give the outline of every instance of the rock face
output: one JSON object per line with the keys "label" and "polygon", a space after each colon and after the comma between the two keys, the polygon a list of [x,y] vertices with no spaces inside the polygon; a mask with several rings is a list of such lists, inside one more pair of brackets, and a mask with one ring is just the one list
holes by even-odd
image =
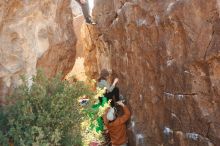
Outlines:
{"label": "rock face", "polygon": [[83,26],[84,31],[83,36],[85,55],[85,62],[87,74],[92,78],[97,78],[100,69],[106,68],[112,71],[112,77],[119,77],[120,81],[119,86],[123,95],[127,98],[132,111],[132,115],[129,127],[129,143],[133,146],[163,146],[208,146],[220,144],[220,56],[220,0],[193,0],[191,1],[185,0],[96,0],[94,6],[93,14],[98,24],[95,26]]}
{"label": "rock face", "polygon": [[[75,60],[76,50],[74,46],[78,46],[79,67],[83,62],[83,55],[85,60],[85,69],[89,78],[97,78],[98,74],[102,68],[107,68],[112,72],[112,76],[120,79],[119,86],[122,94],[127,98],[132,114],[129,124],[129,145],[135,146],[211,146],[220,144],[220,39],[220,0],[171,0],[95,0],[93,14],[97,22],[97,26],[82,25],[82,40],[76,44],[76,37],[74,32],[73,25],[80,28],[83,20],[82,18],[77,19],[74,24],[72,17],[81,14],[74,0],[0,0],[0,100],[20,83],[20,75],[26,74],[29,79],[36,72],[36,68],[44,68],[46,73],[49,77],[58,72],[66,74],[72,69]],[[84,54],[80,50],[82,43]],[[77,65],[74,70],[80,70]],[[76,32],[79,37],[79,28]]]}
{"label": "rock face", "polygon": [[68,80],[71,80],[72,76],[73,77],[81,81],[86,81],[87,78],[86,78],[84,66],[84,57],[83,52],[84,54],[83,47],[83,46],[81,38],[81,27],[84,25],[82,25],[84,21],[84,19],[83,15],[79,15],[81,16],[76,17],[73,19],[74,31],[77,39],[76,48],[75,63],[71,71],[71,72],[68,73],[65,78]]}
{"label": "rock face", "polygon": [[29,78],[36,73],[36,67],[43,68],[49,77],[58,72],[62,72],[66,74],[72,69],[75,57],[75,47],[76,41],[72,23],[73,14],[70,5],[72,0],[42,0],[38,1],[22,0],[1,0],[0,3],[0,70],[0,97],[5,96],[13,87],[19,85],[20,74],[25,74]]}

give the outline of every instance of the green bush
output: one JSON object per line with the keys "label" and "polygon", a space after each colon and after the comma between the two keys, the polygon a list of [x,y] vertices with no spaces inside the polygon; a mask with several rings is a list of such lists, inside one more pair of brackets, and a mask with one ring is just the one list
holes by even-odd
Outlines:
{"label": "green bush", "polygon": [[24,80],[23,84],[15,90],[14,94],[10,97],[10,101],[15,101],[14,103],[3,107],[0,111],[0,145],[7,146],[9,141],[13,141],[15,146],[27,146],[31,145],[36,146],[56,146],[60,145],[69,146],[78,146],[82,145],[82,136],[81,125],[82,121],[86,119],[81,112],[81,108],[78,102],[78,98],[84,96],[93,96],[93,93],[84,83],[80,82],[69,83],[66,81],[61,80],[61,76],[57,76],[53,78],[49,79],[44,76],[42,72],[38,72],[37,76],[33,77],[33,83],[31,87],[28,87],[27,81]]}
{"label": "green bush", "polygon": [[99,89],[97,90],[96,91],[95,96],[92,97],[87,105],[82,108],[82,112],[84,119],[81,124],[82,136],[83,142],[83,146],[87,146],[92,142],[96,142],[101,144],[101,143],[105,142],[105,140],[102,134],[105,128],[104,129],[104,124],[101,117],[102,117],[105,111],[109,106],[107,99],[108,98],[103,97],[102,102],[101,104],[98,100],[98,97],[102,97],[105,90],[101,90]]}

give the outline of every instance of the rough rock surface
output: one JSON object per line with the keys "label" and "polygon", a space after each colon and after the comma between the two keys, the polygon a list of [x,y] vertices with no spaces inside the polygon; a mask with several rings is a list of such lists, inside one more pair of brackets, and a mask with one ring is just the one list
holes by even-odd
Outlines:
{"label": "rough rock surface", "polygon": [[83,45],[81,37],[81,28],[84,21],[84,19],[83,15],[79,15],[81,16],[76,17],[73,19],[73,23],[75,35],[77,39],[76,48],[75,63],[71,71],[67,74],[65,78],[68,80],[71,80],[72,77],[76,78],[77,80],[86,81],[87,78],[85,74],[84,63],[84,56]]}
{"label": "rough rock surface", "polygon": [[97,78],[98,72],[103,68],[107,68],[112,71],[112,77],[120,77],[119,86],[123,95],[127,98],[132,111],[132,115],[129,127],[129,141],[130,145],[147,146],[208,146],[220,144],[220,41],[220,0],[146,0],[95,0],[93,13],[98,24],[95,26],[83,26],[84,31],[83,36],[85,55],[85,62],[87,74],[92,78]]}
{"label": "rough rock surface", "polygon": [[25,74],[29,78],[36,73],[36,67],[43,68],[48,76],[52,76],[58,72],[62,72],[66,74],[72,69],[75,57],[75,47],[76,41],[72,23],[73,14],[70,6],[71,0],[26,0],[0,0],[0,71],[0,97],[5,95],[10,92],[11,89],[19,84],[20,75]]}

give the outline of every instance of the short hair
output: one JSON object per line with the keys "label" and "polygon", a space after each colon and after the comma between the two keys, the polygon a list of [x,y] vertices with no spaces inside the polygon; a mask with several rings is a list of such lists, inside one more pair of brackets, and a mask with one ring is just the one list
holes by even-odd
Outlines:
{"label": "short hair", "polygon": [[100,78],[102,78],[106,79],[109,75],[109,71],[106,69],[102,69],[100,74]]}

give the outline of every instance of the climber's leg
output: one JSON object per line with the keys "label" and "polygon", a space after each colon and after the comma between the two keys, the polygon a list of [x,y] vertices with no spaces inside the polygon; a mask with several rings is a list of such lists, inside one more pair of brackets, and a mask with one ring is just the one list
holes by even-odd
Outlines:
{"label": "climber's leg", "polygon": [[115,87],[111,93],[112,93],[115,98],[115,102],[119,101],[119,88],[117,87]]}
{"label": "climber's leg", "polygon": [[120,88],[116,87],[112,90],[112,92],[105,93],[104,96],[108,98],[108,99],[112,99],[113,101],[113,95],[115,98],[116,103],[118,100],[119,102],[119,89]]}
{"label": "climber's leg", "polygon": [[83,14],[86,21],[86,23],[92,24],[95,25],[96,24],[92,19],[89,13],[89,5],[88,0],[76,0],[80,5],[82,9]]}
{"label": "climber's leg", "polygon": [[116,105],[115,104],[118,100],[119,102],[119,89],[120,88],[116,87],[112,90],[112,92],[105,93],[104,96],[108,98],[109,101],[111,98],[112,102],[111,100],[111,105],[112,107]]}

